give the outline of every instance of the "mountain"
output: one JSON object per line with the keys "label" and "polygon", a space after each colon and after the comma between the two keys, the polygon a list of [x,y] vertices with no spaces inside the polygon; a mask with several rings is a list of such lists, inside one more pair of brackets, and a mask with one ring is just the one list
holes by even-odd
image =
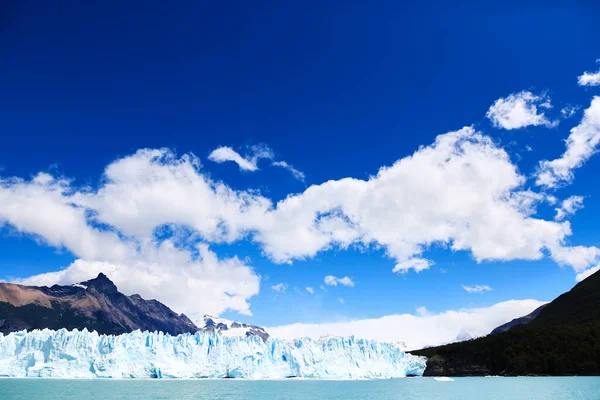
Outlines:
{"label": "mountain", "polygon": [[202,322],[203,323],[197,322],[200,331],[209,333],[216,332],[223,336],[236,337],[243,337],[258,336],[264,341],[268,340],[269,334],[262,327],[228,320],[221,318],[217,318],[204,314]]}
{"label": "mountain", "polygon": [[504,324],[499,326],[493,330],[490,334],[496,334],[501,332],[505,332],[514,326],[527,324],[534,320],[546,306],[548,304],[544,304],[536,309],[528,315],[522,317],[516,318]]}
{"label": "mountain", "polygon": [[507,330],[477,339],[414,351],[409,353],[428,357],[427,365],[424,376],[432,376],[527,375],[600,375],[600,271],[580,282],[568,292],[563,294],[541,309],[533,319],[524,317],[529,323],[514,325]]}
{"label": "mountain", "polygon": [[160,331],[174,335],[190,332],[195,332],[199,329],[183,314],[179,315],[163,304],[155,300],[144,300],[138,295],[127,296],[119,292],[114,283],[105,275],[101,273],[95,279],[68,286],[55,285],[51,287],[26,286],[8,283],[0,283],[0,332],[6,334],[17,331],[49,328],[56,330],[63,328],[70,330],[86,328],[90,331],[94,330],[101,334],[119,334],[131,332],[137,329],[144,331]]}

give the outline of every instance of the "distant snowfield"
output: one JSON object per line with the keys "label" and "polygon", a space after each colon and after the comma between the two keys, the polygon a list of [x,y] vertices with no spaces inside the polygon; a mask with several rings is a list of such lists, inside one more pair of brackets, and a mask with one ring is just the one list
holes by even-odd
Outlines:
{"label": "distant snowfield", "polygon": [[321,340],[301,339],[291,341],[268,339],[265,343],[258,337],[223,337],[216,333],[198,333],[173,336],[163,334],[137,331],[117,336],[99,335],[95,332],[62,330],[54,331],[45,329],[40,331],[18,332],[0,336],[0,377],[91,378],[223,378],[228,372],[231,377],[253,379],[311,378],[316,379],[361,379],[398,378],[410,375],[422,375],[426,365],[424,358],[406,354],[398,345],[351,338],[330,338]]}

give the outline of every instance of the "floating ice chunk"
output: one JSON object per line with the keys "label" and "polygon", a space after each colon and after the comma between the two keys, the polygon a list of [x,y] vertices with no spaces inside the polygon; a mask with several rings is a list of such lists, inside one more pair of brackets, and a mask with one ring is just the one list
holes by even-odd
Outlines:
{"label": "floating ice chunk", "polygon": [[451,382],[455,380],[449,377],[434,377],[435,382],[436,381],[443,382]]}

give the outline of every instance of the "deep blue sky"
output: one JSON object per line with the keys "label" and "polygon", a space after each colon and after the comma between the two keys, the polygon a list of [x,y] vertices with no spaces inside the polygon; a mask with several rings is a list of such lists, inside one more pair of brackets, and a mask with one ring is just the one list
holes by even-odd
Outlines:
{"label": "deep blue sky", "polygon": [[[73,2],[17,1],[4,4],[0,17],[0,174],[27,178],[42,170],[53,170],[76,179],[77,184],[97,186],[105,165],[138,149],[165,147],[198,155],[213,177],[239,189],[258,188],[276,200],[305,189],[305,185],[292,179],[283,170],[269,169],[260,174],[240,174],[235,164],[211,165],[205,158],[218,145],[236,148],[263,142],[306,175],[306,186],[345,177],[363,178],[432,142],[436,135],[473,124],[489,133],[514,156],[519,153],[522,173],[530,174],[539,159],[558,157],[564,148],[562,141],[581,115],[555,129],[534,128],[516,132],[493,131],[484,115],[495,99],[520,90],[547,91],[558,108],[568,103],[587,107],[593,92],[577,86],[575,77],[592,68],[600,53],[600,6],[591,1],[499,2],[450,6],[445,2],[252,2],[144,2]],[[493,303],[514,298],[550,299],[574,284],[574,272],[549,261],[476,264],[466,253],[440,253],[436,259],[439,269],[405,276],[391,275],[392,261],[376,253],[328,252],[312,260],[274,266],[251,243],[223,247],[222,253],[252,257],[255,268],[266,279],[260,296],[252,300],[256,322],[267,324],[325,320],[326,316],[361,317],[412,311],[423,304],[433,311]],[[66,251],[46,247],[5,227],[0,236],[0,277],[23,277],[64,267],[74,258]],[[596,206],[600,205],[600,192],[592,180],[600,165],[594,158],[576,173],[576,184],[561,191],[561,198],[573,193],[587,196],[585,210],[572,219],[575,244],[598,245]],[[274,302],[270,282],[319,287],[325,274],[352,275],[358,286],[306,299],[291,292]],[[496,290],[481,296],[468,295],[460,287],[461,283],[488,283]],[[525,145],[535,148],[533,153],[522,152]],[[346,305],[338,304],[337,297],[345,297]]]}

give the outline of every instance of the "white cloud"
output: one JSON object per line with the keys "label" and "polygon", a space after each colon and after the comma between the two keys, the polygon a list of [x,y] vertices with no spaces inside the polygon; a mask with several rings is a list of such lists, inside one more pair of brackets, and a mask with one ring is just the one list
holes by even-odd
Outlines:
{"label": "white cloud", "polygon": [[[581,86],[596,86],[600,85],[600,70],[599,70],[595,72],[590,72],[586,71],[580,76],[578,78],[578,84]],[[597,62],[600,62],[600,60],[597,60]]]}
{"label": "white cloud", "polygon": [[273,337],[289,339],[303,337],[318,338],[325,335],[346,336],[354,335],[361,338],[392,342],[404,341],[409,349],[416,349],[424,347],[437,345],[453,341],[461,334],[466,332],[475,337],[485,335],[495,328],[515,318],[526,315],[545,303],[535,300],[510,300],[489,307],[453,310],[435,314],[428,312],[424,313],[417,311],[417,315],[404,314],[400,315],[391,315],[378,318],[318,324],[306,324],[298,323],[284,326],[265,328]]}
{"label": "white cloud", "polygon": [[275,161],[271,163],[273,164],[271,165],[279,167],[286,169],[298,180],[304,182],[305,178],[305,177],[304,173],[298,170],[291,165],[289,164],[285,161]]}
{"label": "white cloud", "polygon": [[491,120],[492,124],[496,127],[510,130],[517,129],[529,126],[536,126],[543,125],[549,127],[553,127],[558,125],[558,121],[551,121],[547,119],[544,113],[539,111],[538,107],[545,108],[551,108],[550,99],[544,94],[538,96],[528,91],[520,91],[522,92],[514,93],[505,98],[498,98],[486,113],[486,117]]}
{"label": "white cloud", "polygon": [[[541,259],[547,251],[559,263],[572,265],[579,273],[597,261],[600,252],[596,247],[568,246],[567,239],[572,233],[569,221],[550,221],[534,217],[536,206],[547,197],[523,188],[526,179],[510,160],[508,154],[489,138],[469,127],[438,136],[433,144],[419,148],[415,153],[381,169],[367,180],[346,178],[311,186],[301,193],[291,195],[276,203],[254,191],[236,191],[224,183],[211,180],[201,169],[199,160],[191,154],[179,158],[167,149],[144,149],[108,164],[97,189],[76,187],[72,181],[43,173],[30,180],[11,178],[0,180],[0,221],[53,247],[67,249],[80,260],[60,273],[32,279],[70,283],[69,279],[81,280],[83,265],[111,265],[117,275],[115,283],[127,293],[139,292],[143,297],[154,297],[185,313],[202,312],[217,314],[226,310],[250,313],[248,300],[259,291],[259,278],[250,266],[235,258],[222,260],[206,248],[201,251],[196,248],[199,241],[208,245],[246,240],[255,242],[270,259],[280,263],[313,257],[319,252],[334,248],[345,249],[351,246],[382,249],[394,262],[396,272],[409,269],[422,270],[431,265],[422,255],[433,245],[456,251],[468,251],[477,262],[488,260]],[[174,237],[171,242],[156,239],[155,233],[166,227],[191,233],[187,238]],[[135,276],[141,271],[152,277],[152,284],[129,282],[128,273]],[[178,285],[170,285],[170,274],[198,280],[189,286],[174,278]],[[212,292],[197,291],[198,285],[210,285],[217,281]],[[94,276],[97,267],[90,267],[86,279]],[[592,111],[588,110],[585,125],[589,125]]]}
{"label": "white cloud", "polygon": [[580,272],[589,266],[600,260],[600,249],[594,246],[587,247],[585,246],[573,246],[571,247],[563,247],[553,250],[552,256],[553,260],[562,265],[570,265],[576,272]]}
{"label": "white cloud", "polygon": [[75,192],[70,201],[95,212],[94,220],[114,227],[127,236],[151,238],[156,228],[165,225],[179,225],[193,229],[204,239],[211,242],[231,242],[242,237],[244,232],[256,225],[255,220],[259,220],[271,206],[271,202],[267,199],[250,192],[235,191],[223,183],[210,180],[207,176],[201,173],[198,160],[190,155],[185,155],[178,159],[173,153],[165,149],[155,150],[143,149],[132,155],[115,161],[106,168],[103,185],[95,192],[83,191]]}
{"label": "white cloud", "polygon": [[412,269],[413,269],[417,272],[419,272],[427,269],[434,264],[432,261],[426,259],[420,258],[411,258],[411,259],[397,263],[393,269],[393,272],[401,273],[405,273]]}
{"label": "white cloud", "polygon": [[560,207],[556,208],[556,214],[555,219],[559,221],[567,217],[575,214],[580,209],[584,208],[583,203],[583,196],[571,196],[566,199],[561,203]]}
{"label": "white cloud", "polygon": [[261,159],[272,159],[274,156],[272,150],[268,147],[264,145],[255,145],[250,148],[250,154],[242,158],[242,156],[231,148],[226,146],[219,147],[211,152],[211,154],[207,157],[212,161],[219,163],[227,162],[228,161],[235,162],[241,170],[248,171],[254,171],[258,170],[257,162]]}
{"label": "white cloud", "polygon": [[306,287],[305,289],[308,293],[313,294],[314,294],[315,290],[314,292],[314,288],[310,287]]}
{"label": "white cloud", "polygon": [[278,284],[271,286],[272,290],[279,293],[283,293],[286,292],[287,288],[287,285],[283,283],[278,283]]}
{"label": "white cloud", "polygon": [[466,285],[462,285],[462,287],[466,292],[471,293],[482,293],[487,291],[491,291],[493,290],[490,286],[486,285],[474,285],[470,286]]}
{"label": "white cloud", "polygon": [[[0,224],[8,223],[20,232],[31,235],[39,241],[57,248],[66,249],[78,258],[64,270],[31,277],[20,281],[27,284],[70,284],[95,277],[100,272],[105,272],[123,292],[129,294],[138,293],[145,298],[156,298],[179,312],[184,312],[191,316],[197,313],[219,314],[227,309],[250,315],[249,298],[259,293],[259,280],[253,269],[237,258],[220,259],[204,244],[193,244],[187,249],[176,246],[177,236],[157,243],[152,236],[153,228],[161,224],[148,226],[148,235],[120,236],[113,225],[101,230],[92,223],[93,215],[85,204],[95,202],[115,188],[118,196],[107,203],[123,212],[130,203],[148,194],[147,211],[162,212],[157,200],[164,201],[164,210],[176,199],[177,192],[156,196],[164,187],[151,188],[157,181],[157,174],[151,172],[170,167],[140,163],[141,159],[151,158],[158,151],[142,151],[131,157],[118,161],[107,169],[107,181],[103,193],[93,193],[87,188],[75,189],[68,180],[41,173],[29,181],[14,178],[0,180]],[[134,176],[140,178],[147,173],[148,181],[133,186],[130,193],[117,193],[121,189],[112,178],[132,181]],[[145,224],[134,215],[129,219],[119,219],[120,215],[115,219],[125,224],[118,227],[119,232],[127,232],[128,222],[132,222],[132,231],[144,232],[136,223]],[[191,158],[185,157],[172,168],[180,168],[179,173],[196,164]],[[144,212],[144,207],[138,208],[134,205],[130,210],[135,213]],[[128,196],[135,193],[136,188],[140,190],[139,198]]]}
{"label": "white cloud", "polygon": [[542,186],[549,188],[555,188],[571,182],[573,178],[572,170],[580,167],[597,151],[597,147],[600,142],[600,97],[596,96],[593,99],[589,108],[585,110],[583,118],[580,124],[571,129],[570,134],[566,141],[566,150],[560,158],[550,161],[545,160],[540,162],[539,168],[537,174],[536,184]]}
{"label": "white cloud", "polygon": [[561,223],[534,218],[535,205],[544,199],[544,195],[521,190],[526,178],[518,173],[505,151],[495,146],[490,139],[468,127],[457,131],[438,136],[434,144],[420,149],[411,156],[400,160],[390,167],[382,167],[378,174],[366,181],[349,178],[311,186],[305,192],[285,198],[268,214],[254,237],[275,262],[283,262],[315,256],[319,252],[333,247],[346,248],[351,244],[378,245],[385,249],[388,255],[396,261],[398,272],[411,266],[422,269],[428,265],[427,261],[414,262],[428,246],[436,243],[454,250],[469,250],[477,261],[492,260],[538,259],[543,257],[543,250],[560,251],[565,245],[565,238],[571,234],[569,222]]}
{"label": "white cloud", "polygon": [[34,235],[38,239],[53,247],[60,248],[67,248],[79,257],[93,259],[101,257],[112,261],[121,259],[132,255],[133,250],[130,245],[122,242],[114,232],[101,230],[91,227],[86,220],[86,209],[79,207],[73,207],[70,195],[70,182],[63,178],[58,179],[46,173],[40,173],[31,180],[27,181],[20,179],[0,179],[0,224],[7,222],[14,226],[18,231]]}
{"label": "white cloud", "polygon": [[426,316],[431,315],[431,314],[425,306],[421,306],[416,308],[416,315],[419,316]]}
{"label": "white cloud", "polygon": [[46,273],[19,280],[21,284],[41,286],[50,286],[54,284],[70,284],[90,279],[103,272],[112,280],[123,293],[130,294],[137,293],[147,299],[157,299],[176,311],[185,313],[193,320],[204,313],[219,314],[228,309],[252,316],[248,299],[259,293],[259,278],[252,269],[237,258],[221,259],[204,244],[198,245],[199,257],[195,258],[187,251],[177,249],[171,241],[164,241],[157,247],[151,244],[142,246],[140,253],[130,258],[125,258],[120,261],[90,261],[79,258],[64,270]]}
{"label": "white cloud", "polygon": [[587,278],[597,272],[600,271],[600,265],[596,265],[598,266],[593,267],[582,272],[576,275],[576,279],[578,283],[579,282]]}
{"label": "white cloud", "polygon": [[329,275],[324,278],[324,283],[329,286],[337,286],[338,284],[349,287],[353,287],[356,285],[355,284],[350,277],[346,276],[339,278],[335,276],[331,275]]}
{"label": "white cloud", "polygon": [[570,106],[570,105],[562,108],[560,112],[561,112],[561,117],[565,119],[572,117],[577,111],[580,108],[577,106]]}
{"label": "white cloud", "polygon": [[[267,146],[263,144],[261,145],[255,145],[250,147],[248,154],[243,156],[230,147],[224,146],[219,147],[211,152],[209,156],[208,155],[209,160],[219,163],[230,162],[234,162],[239,166],[240,170],[249,171],[253,172],[258,170],[258,160],[265,159],[273,160],[274,154],[272,150]],[[295,168],[285,161],[273,161],[270,165],[277,167],[283,168],[289,171],[294,178],[304,182],[305,178],[304,173]]]}

